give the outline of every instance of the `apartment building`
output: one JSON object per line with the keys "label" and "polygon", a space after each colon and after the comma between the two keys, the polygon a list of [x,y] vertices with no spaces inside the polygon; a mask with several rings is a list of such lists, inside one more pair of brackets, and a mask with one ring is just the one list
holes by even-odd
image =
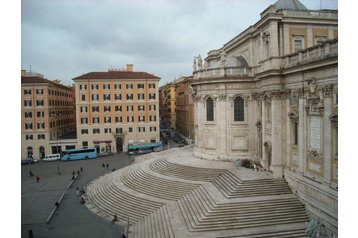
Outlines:
{"label": "apartment building", "polygon": [[68,133],[75,131],[75,124],[73,106],[73,101],[74,93],[72,88],[62,85],[59,80],[52,81],[45,79],[43,75],[22,70],[21,73],[21,153],[22,160],[28,157],[43,158],[48,154],[57,153],[61,151],[60,141],[62,136]]}
{"label": "apartment building", "polygon": [[76,99],[77,137],[78,148],[92,147],[96,147],[99,153],[106,152],[115,152],[128,151],[128,145],[151,143],[160,141],[159,116],[159,102],[158,85],[160,78],[152,74],[144,72],[133,72],[133,64],[128,64],[126,69],[111,69],[106,72],[90,72],[74,78],[75,83]]}
{"label": "apartment building", "polygon": [[176,105],[175,109],[176,113],[176,131],[189,140],[194,140],[194,104],[192,96],[192,89],[190,85],[194,77],[190,76],[191,77],[182,77],[176,80],[175,81],[176,101]]}
{"label": "apartment building", "polygon": [[176,129],[176,114],[175,110],[176,106],[176,100],[175,85],[173,82],[167,84],[163,86],[164,100],[164,122],[165,126],[174,130]]}

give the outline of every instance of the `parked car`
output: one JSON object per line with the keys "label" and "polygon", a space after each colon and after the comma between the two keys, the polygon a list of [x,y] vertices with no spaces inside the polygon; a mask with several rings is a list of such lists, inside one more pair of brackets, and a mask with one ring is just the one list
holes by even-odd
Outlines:
{"label": "parked car", "polygon": [[51,154],[46,156],[43,160],[44,162],[55,161],[56,161],[60,160],[60,156],[61,157],[59,153],[57,154]]}
{"label": "parked car", "polygon": [[23,160],[21,160],[21,165],[27,164],[31,164],[35,163],[35,162],[34,158],[30,157],[27,158]]}

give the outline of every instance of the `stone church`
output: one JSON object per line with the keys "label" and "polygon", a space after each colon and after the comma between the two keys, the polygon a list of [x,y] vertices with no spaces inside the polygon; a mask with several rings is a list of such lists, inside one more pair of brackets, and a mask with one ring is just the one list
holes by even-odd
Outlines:
{"label": "stone church", "polygon": [[260,20],[235,37],[218,49],[211,50],[203,60],[200,55],[194,58],[192,92],[195,103],[195,140],[194,155],[202,159],[213,160],[235,161],[239,159],[251,159],[257,161],[275,177],[284,177],[292,189],[300,198],[312,216],[322,220],[331,234],[337,234],[338,224],[338,73],[338,10],[310,10],[297,0],[280,0],[262,11]]}

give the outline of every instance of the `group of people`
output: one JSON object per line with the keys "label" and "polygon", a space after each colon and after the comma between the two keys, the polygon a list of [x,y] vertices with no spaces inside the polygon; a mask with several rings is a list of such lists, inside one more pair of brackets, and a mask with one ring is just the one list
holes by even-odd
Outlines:
{"label": "group of people", "polygon": [[[80,174],[81,173],[83,172],[83,169],[81,166],[79,170],[77,170],[77,178]],[[76,179],[75,178],[76,173],[74,170],[72,173],[72,180]]]}

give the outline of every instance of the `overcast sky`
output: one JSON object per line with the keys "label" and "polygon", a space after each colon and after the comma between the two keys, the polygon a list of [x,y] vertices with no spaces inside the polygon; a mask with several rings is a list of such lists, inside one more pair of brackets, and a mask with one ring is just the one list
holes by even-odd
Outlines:
{"label": "overcast sky", "polygon": [[[135,71],[144,71],[161,77],[161,85],[180,76],[188,76],[192,74],[192,67],[193,57],[200,54],[205,58],[208,51],[219,48],[228,41],[259,20],[261,12],[277,0],[183,0],[179,1],[159,0],[101,0],[22,0],[21,11],[21,65],[22,69],[30,70],[43,74],[48,80],[59,79],[66,84],[71,84],[73,78],[92,71],[106,71],[110,68],[125,68],[126,64],[133,63]],[[320,9],[320,0],[300,0],[308,9]],[[331,9],[338,9],[338,0],[322,0],[322,8]]]}

